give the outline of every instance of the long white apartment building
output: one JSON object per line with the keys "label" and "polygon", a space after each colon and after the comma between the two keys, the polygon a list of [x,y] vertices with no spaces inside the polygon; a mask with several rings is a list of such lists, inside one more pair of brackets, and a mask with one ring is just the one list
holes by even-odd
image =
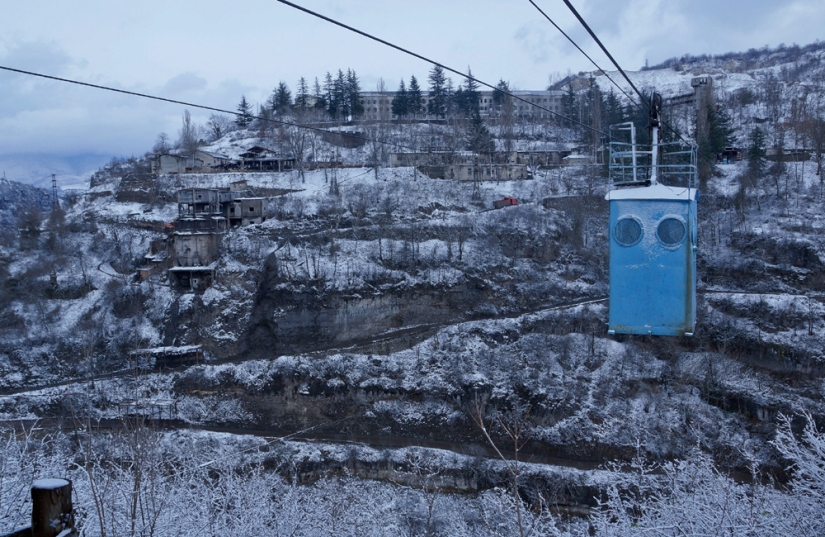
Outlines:
{"label": "long white apartment building", "polygon": [[[397,93],[392,91],[385,92],[361,92],[365,110],[363,118],[368,120],[387,119],[401,119],[392,113],[392,101]],[[565,92],[556,90],[513,90],[512,94],[556,113],[562,113],[562,98]],[[513,105],[515,115],[542,118],[552,117],[552,114],[519,100],[514,100]],[[492,90],[488,91],[480,91],[480,109],[482,116],[488,116],[494,113],[495,109]],[[422,119],[438,119],[425,113],[430,100],[428,92],[422,92],[424,113],[415,117]]]}

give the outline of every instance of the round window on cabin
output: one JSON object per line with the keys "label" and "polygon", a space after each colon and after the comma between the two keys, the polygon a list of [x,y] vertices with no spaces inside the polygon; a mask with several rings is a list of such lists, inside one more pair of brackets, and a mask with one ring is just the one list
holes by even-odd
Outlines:
{"label": "round window on cabin", "polygon": [[631,246],[636,244],[641,240],[643,232],[641,224],[635,217],[626,217],[619,220],[614,227],[614,238],[621,246]]}
{"label": "round window on cabin", "polygon": [[686,227],[682,220],[674,217],[668,217],[660,222],[657,229],[657,236],[662,243],[667,246],[676,246],[682,242],[686,235]]}

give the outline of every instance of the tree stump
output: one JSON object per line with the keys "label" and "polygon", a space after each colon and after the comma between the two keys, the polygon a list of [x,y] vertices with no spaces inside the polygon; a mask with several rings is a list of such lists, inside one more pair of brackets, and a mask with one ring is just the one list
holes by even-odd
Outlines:
{"label": "tree stump", "polygon": [[64,479],[40,479],[33,482],[31,493],[32,497],[32,537],[53,537],[70,535],[74,533],[74,521],[72,501],[72,486],[71,481]]}

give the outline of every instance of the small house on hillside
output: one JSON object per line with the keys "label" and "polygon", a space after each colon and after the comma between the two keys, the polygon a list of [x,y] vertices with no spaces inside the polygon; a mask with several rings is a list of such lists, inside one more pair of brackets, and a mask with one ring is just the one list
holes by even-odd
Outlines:
{"label": "small house on hillside", "polygon": [[201,162],[202,171],[219,170],[228,169],[232,161],[229,157],[216,153],[204,151],[199,149],[194,154],[195,158],[200,160]]}
{"label": "small house on hillside", "polygon": [[169,174],[173,174],[190,173],[203,167],[203,161],[197,157],[193,156],[186,156],[171,154],[154,155],[151,159],[151,172],[158,175]]}
{"label": "small house on hillside", "polygon": [[745,153],[743,149],[735,147],[727,147],[721,152],[716,154],[716,162],[723,164],[732,164],[742,160]]}
{"label": "small house on hillside", "polygon": [[294,169],[296,164],[296,160],[293,156],[280,154],[270,149],[259,146],[255,146],[250,148],[239,156],[241,160],[241,165],[244,170],[257,171],[286,171]]}

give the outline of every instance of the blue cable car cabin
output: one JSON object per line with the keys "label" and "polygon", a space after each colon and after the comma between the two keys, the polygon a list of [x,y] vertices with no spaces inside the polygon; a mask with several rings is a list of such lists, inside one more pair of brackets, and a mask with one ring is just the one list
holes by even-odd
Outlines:
{"label": "blue cable car cabin", "polygon": [[610,209],[610,282],[609,333],[638,334],[669,336],[692,335],[695,327],[696,311],[696,189],[675,188],[657,184],[652,186],[612,190],[608,194]]}
{"label": "blue cable car cabin", "polygon": [[611,127],[630,134],[629,142],[611,141],[610,173],[613,187],[606,196],[610,211],[609,226],[610,278],[608,333],[668,336],[689,336],[694,333],[696,321],[696,253],[697,229],[696,152],[694,148],[680,143],[660,144],[658,140],[658,121],[662,98],[655,93],[651,102],[651,146],[649,151],[639,151],[636,145],[634,124],[627,123]]}

